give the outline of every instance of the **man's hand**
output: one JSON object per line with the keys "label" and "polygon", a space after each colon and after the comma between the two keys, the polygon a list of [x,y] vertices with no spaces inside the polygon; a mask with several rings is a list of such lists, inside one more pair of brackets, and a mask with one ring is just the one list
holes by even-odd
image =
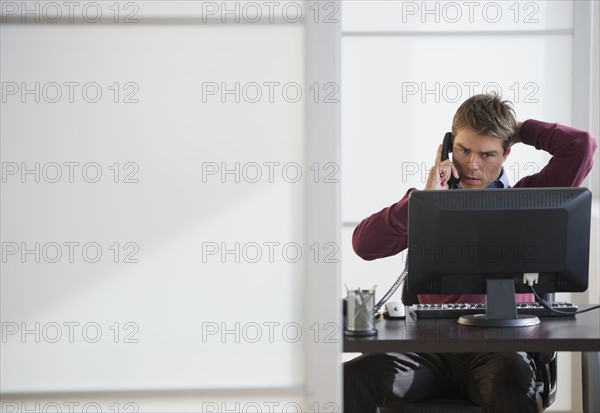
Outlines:
{"label": "man's hand", "polygon": [[435,165],[430,169],[426,185],[424,190],[438,190],[449,189],[448,182],[452,175],[457,179],[460,177],[455,166],[451,163],[449,159],[443,161],[441,160],[442,152],[442,145],[439,145],[436,156]]}

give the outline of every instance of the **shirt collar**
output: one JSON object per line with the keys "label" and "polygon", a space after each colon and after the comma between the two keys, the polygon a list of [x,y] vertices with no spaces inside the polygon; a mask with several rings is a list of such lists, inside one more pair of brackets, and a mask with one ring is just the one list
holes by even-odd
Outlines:
{"label": "shirt collar", "polygon": [[505,171],[503,167],[501,169],[500,176],[487,187],[494,188],[509,188],[509,183],[507,175]]}

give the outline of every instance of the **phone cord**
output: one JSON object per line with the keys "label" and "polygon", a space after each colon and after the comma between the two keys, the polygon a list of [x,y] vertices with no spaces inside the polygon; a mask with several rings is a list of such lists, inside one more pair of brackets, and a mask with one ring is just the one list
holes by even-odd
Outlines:
{"label": "phone cord", "polygon": [[377,313],[382,306],[388,301],[390,297],[394,294],[405,279],[408,273],[408,259],[405,265],[403,272],[399,276],[391,287],[382,298],[374,307],[374,313]]}

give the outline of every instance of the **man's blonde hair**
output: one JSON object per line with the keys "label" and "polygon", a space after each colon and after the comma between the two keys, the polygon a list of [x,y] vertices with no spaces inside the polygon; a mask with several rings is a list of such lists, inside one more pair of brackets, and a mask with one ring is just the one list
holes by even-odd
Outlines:
{"label": "man's blonde hair", "polygon": [[488,135],[500,139],[505,152],[515,137],[517,125],[515,117],[515,112],[510,101],[503,101],[496,93],[475,95],[463,102],[457,111],[453,119],[452,128],[452,133],[454,137],[459,130],[466,127],[481,135]]}

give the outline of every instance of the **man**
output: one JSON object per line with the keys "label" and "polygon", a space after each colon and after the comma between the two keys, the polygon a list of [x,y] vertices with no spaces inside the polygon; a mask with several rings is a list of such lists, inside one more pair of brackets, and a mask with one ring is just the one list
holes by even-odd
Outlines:
{"label": "man", "polygon": [[[483,412],[542,412],[542,403],[536,391],[535,364],[527,353],[463,353],[457,354],[390,353],[364,355],[344,364],[344,412],[376,413],[381,406],[392,407],[424,399],[463,395],[482,408]],[[496,95],[476,95],[464,102],[456,112],[452,123],[453,145],[453,162],[441,159],[442,145],[438,149],[435,162],[428,175],[424,190],[503,188],[509,188],[507,176],[502,166],[510,153],[512,146],[520,142],[551,153],[552,159],[539,173],[522,178],[513,187],[564,187],[579,186],[592,168],[596,142],[589,133],[565,126],[532,120],[517,122],[510,102],[503,101]],[[371,260],[397,254],[407,248],[408,214],[408,197],[412,187],[400,201],[363,220],[356,228],[353,235],[353,249],[362,259]],[[485,295],[430,295],[418,295],[420,303],[480,303],[485,301]],[[516,294],[516,301],[533,301],[532,294]],[[458,183],[450,188],[450,177],[457,179]]]}

